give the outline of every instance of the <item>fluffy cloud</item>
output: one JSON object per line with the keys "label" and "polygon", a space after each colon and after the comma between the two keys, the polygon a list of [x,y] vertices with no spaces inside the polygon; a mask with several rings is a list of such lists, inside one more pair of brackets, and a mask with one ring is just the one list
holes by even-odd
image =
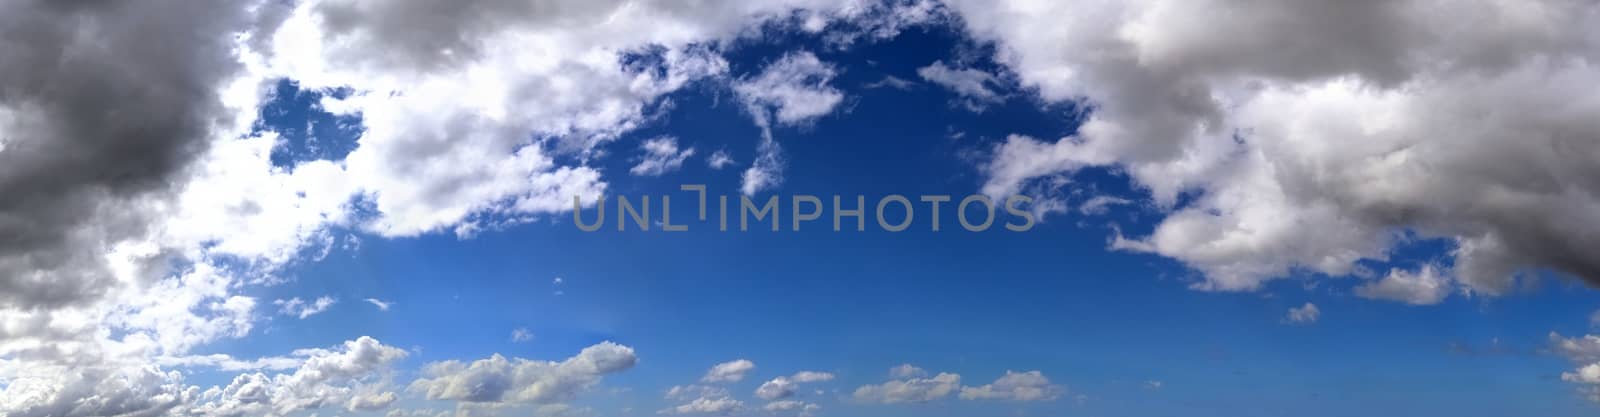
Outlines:
{"label": "fluffy cloud", "polygon": [[20,417],[69,416],[156,416],[165,414],[177,407],[194,395],[194,391],[182,385],[182,375],[176,372],[163,372],[153,367],[132,367],[119,369],[95,368],[64,370],[61,374],[39,378],[25,378],[10,382],[0,393],[0,410],[6,410],[8,416]]}
{"label": "fluffy cloud", "polygon": [[990,384],[974,387],[961,387],[959,398],[965,400],[1000,400],[1023,401],[1047,401],[1056,399],[1065,391],[1062,387],[1052,384],[1040,371],[1016,372],[1007,370],[1005,375]]}
{"label": "fluffy cloud", "polygon": [[781,400],[771,402],[762,407],[763,409],[774,414],[784,414],[802,416],[807,416],[812,415],[821,409],[820,405],[794,400]]}
{"label": "fluffy cloud", "polygon": [[568,400],[598,383],[603,376],[631,368],[637,361],[632,348],[608,342],[584,348],[578,355],[559,362],[511,359],[498,355],[468,363],[453,360],[428,364],[422,370],[424,376],[411,383],[410,390],[423,393],[429,400],[452,400],[475,403],[554,403]]}
{"label": "fluffy cloud", "polygon": [[914,402],[928,402],[946,397],[957,390],[960,386],[960,375],[951,373],[940,373],[932,378],[915,377],[893,380],[881,384],[863,386],[854,391],[853,396],[858,401],[887,404]]}
{"label": "fluffy cloud", "polygon": [[1319,320],[1321,314],[1319,308],[1312,303],[1308,302],[1302,306],[1290,308],[1287,313],[1284,319],[1286,323],[1295,324],[1307,324],[1314,323]]}
{"label": "fluffy cloud", "polygon": [[304,319],[308,317],[325,311],[337,301],[330,297],[324,296],[318,298],[313,301],[308,302],[296,297],[285,300],[276,300],[272,303],[280,307],[280,313],[286,315]]}
{"label": "fluffy cloud", "polygon": [[755,392],[756,396],[762,399],[771,401],[792,396],[802,383],[808,383],[828,381],[833,379],[835,375],[825,372],[803,371],[787,377],[778,377],[763,383]]}
{"label": "fluffy cloud", "polygon": [[1565,358],[1579,367],[1568,372],[1563,372],[1560,376],[1563,381],[1579,385],[1578,392],[1588,399],[1600,403],[1600,336],[1591,335],[1575,338],[1566,338],[1552,331],[1549,336],[1552,351],[1556,354]]}
{"label": "fluffy cloud", "polygon": [[[163,371],[152,365],[122,365],[103,363],[59,369],[52,374],[36,375],[19,375],[0,367],[0,378],[9,382],[0,392],[0,409],[10,416],[137,416],[182,415],[227,417],[249,415],[278,416],[327,407],[343,407],[350,410],[372,410],[384,408],[398,397],[392,392],[383,391],[390,366],[407,355],[405,351],[384,345],[368,336],[342,344],[334,349],[308,349],[297,351],[290,357],[245,362],[295,361],[294,372],[269,375],[258,372],[239,375],[227,386],[204,389],[184,384],[183,375],[176,371]],[[185,365],[206,365],[199,361]]]}
{"label": "fluffy cloud", "polygon": [[923,377],[927,375],[927,372],[923,369],[910,364],[902,364],[891,368],[889,374],[891,378],[900,379],[908,378]]}
{"label": "fluffy cloud", "polygon": [[[1586,139],[1600,135],[1600,123],[1590,116],[1600,108],[1584,87],[1600,80],[1596,63],[1600,5],[1557,0],[1444,2],[1433,0],[1382,2],[1245,2],[1157,0],[1129,2],[1012,0],[999,2],[958,0],[949,2],[975,37],[995,43],[996,59],[1048,102],[1086,101],[1095,109],[1077,135],[1049,142],[1020,136],[1010,138],[984,167],[986,194],[1014,193],[1033,179],[1095,166],[1118,166],[1143,187],[1166,216],[1150,235],[1119,238],[1115,247],[1171,257],[1205,273],[1196,289],[1249,290],[1298,270],[1338,276],[1351,274],[1359,260],[1386,260],[1404,233],[1455,242],[1449,272],[1474,293],[1498,294],[1510,289],[1519,270],[1549,268],[1600,283],[1600,263],[1580,251],[1600,243],[1600,199],[1595,198],[1600,143]],[[1180,205],[1178,194],[1192,190],[1198,198]]]}
{"label": "fluffy cloud", "polygon": [[703,397],[695,399],[691,402],[666,409],[661,411],[661,414],[704,414],[727,415],[744,408],[744,402],[728,397]]}
{"label": "fluffy cloud", "polygon": [[248,19],[245,12],[231,4],[160,0],[144,4],[88,3],[69,6],[43,1],[8,2],[0,6],[0,24],[8,33],[0,58],[9,63],[0,72],[0,194],[7,196],[0,204],[0,235],[8,236],[0,246],[0,307],[49,308],[80,304],[104,297],[120,284],[108,268],[103,250],[112,243],[144,236],[170,183],[181,181],[190,162],[207,149],[213,126],[233,123],[220,91],[240,65],[230,58],[233,30]]}
{"label": "fluffy cloud", "polygon": [[693,156],[695,152],[694,148],[680,150],[677,144],[677,138],[664,136],[646,140],[639,146],[643,154],[639,158],[638,163],[630,169],[630,174],[642,176],[658,176],[679,169],[687,158]]}
{"label": "fluffy cloud", "polygon": [[1397,269],[1392,270],[1381,280],[1356,287],[1354,291],[1358,297],[1396,301],[1414,305],[1429,305],[1438,304],[1446,298],[1452,289],[1448,278],[1442,275],[1437,269],[1430,265],[1413,272]]}
{"label": "fluffy cloud", "polygon": [[714,366],[702,377],[701,381],[710,383],[719,382],[737,382],[743,380],[747,373],[755,369],[755,365],[752,361],[745,359],[739,359],[737,360],[721,363]]}
{"label": "fluffy cloud", "polygon": [[733,88],[743,102],[747,112],[762,130],[762,137],[758,147],[758,155],[750,167],[743,173],[741,189],[744,194],[750,195],[781,184],[784,164],[781,147],[774,138],[772,131],[776,125],[793,125],[806,123],[828,114],[843,101],[843,93],[829,85],[838,72],[832,65],[823,62],[810,52],[803,51],[787,55],[766,66],[759,75],[737,82]]}
{"label": "fluffy cloud", "polygon": [[[424,1],[309,0],[302,1],[71,3],[26,0],[0,5],[0,25],[8,32],[1,54],[0,104],[0,236],[0,357],[0,374],[6,382],[0,415],[160,415],[187,398],[173,375],[152,364],[283,370],[287,361],[189,355],[192,349],[220,339],[249,336],[260,305],[247,291],[280,281],[283,266],[325,255],[344,227],[389,237],[453,230],[463,236],[500,216],[517,218],[569,209],[573,195],[594,201],[606,184],[587,162],[605,155],[600,146],[641,125],[661,97],[699,80],[716,79],[727,71],[716,46],[803,8],[818,25],[883,11],[847,0],[717,1],[674,6],[620,1],[570,1],[534,4],[473,0],[445,10]],[[322,97],[317,108],[343,117],[357,134],[352,151],[341,159],[274,164],[272,156],[283,140],[256,119],[279,79]],[[347,407],[362,408],[389,401],[383,393],[353,393]],[[327,306],[286,300],[297,318]],[[255,373],[233,388],[245,391],[274,379]],[[783,120],[815,110],[782,106],[777,111]]]}
{"label": "fluffy cloud", "polygon": [[208,416],[233,416],[256,415],[279,416],[326,407],[344,407],[350,410],[373,410],[383,408],[397,399],[395,393],[383,390],[386,384],[380,376],[387,372],[393,363],[409,355],[404,350],[385,345],[369,336],[346,342],[335,350],[321,349],[308,349],[295,352],[296,356],[305,357],[304,361],[293,373],[272,375],[254,373],[238,375],[227,387],[213,387],[199,394],[195,405],[189,411],[193,414]]}

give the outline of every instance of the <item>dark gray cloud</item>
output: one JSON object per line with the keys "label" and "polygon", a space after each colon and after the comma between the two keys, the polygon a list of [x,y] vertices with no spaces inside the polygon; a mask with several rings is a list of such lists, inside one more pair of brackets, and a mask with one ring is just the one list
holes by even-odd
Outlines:
{"label": "dark gray cloud", "polygon": [[139,207],[147,196],[169,190],[186,164],[205,148],[208,131],[223,117],[216,86],[237,67],[230,53],[230,30],[245,14],[236,2],[165,0],[133,2],[23,0],[0,3],[0,71],[0,253],[0,305],[45,306],[69,303],[95,293],[106,284],[99,257],[118,239],[139,233],[144,224]]}

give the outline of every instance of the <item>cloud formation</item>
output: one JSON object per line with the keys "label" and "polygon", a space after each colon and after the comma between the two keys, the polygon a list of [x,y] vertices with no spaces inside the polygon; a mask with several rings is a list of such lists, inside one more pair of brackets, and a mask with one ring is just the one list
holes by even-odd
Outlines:
{"label": "cloud formation", "polygon": [[[1335,276],[1350,275],[1360,261],[1385,261],[1408,235],[1451,242],[1455,251],[1440,273],[1477,294],[1502,294],[1512,287],[1519,273],[1536,268],[1555,270],[1591,283],[1600,282],[1600,261],[1579,252],[1600,243],[1599,177],[1600,123],[1590,116],[1600,109],[1584,86],[1600,81],[1597,4],[1557,0],[1440,2],[1433,0],[1329,2],[1138,1],[1128,2],[1007,0],[1001,2],[950,0],[973,36],[997,46],[996,59],[1047,102],[1086,102],[1094,108],[1075,136],[1049,140],[1013,135],[984,166],[986,194],[1013,193],[1035,179],[1097,166],[1125,170],[1164,214],[1159,226],[1144,236],[1119,237],[1114,247],[1172,257],[1204,273],[1196,289],[1253,291],[1265,281],[1302,271]],[[1193,192],[1193,201],[1181,202],[1178,195]]]}
{"label": "cloud formation", "polygon": [[940,373],[930,378],[924,377],[903,377],[880,384],[861,386],[854,391],[852,396],[855,400],[870,403],[890,404],[901,403],[915,403],[926,402],[944,398],[957,391],[960,387],[960,375],[951,373]]}
{"label": "cloud formation", "polygon": [[773,136],[772,131],[776,126],[805,124],[832,112],[844,99],[843,93],[829,84],[838,73],[833,65],[823,62],[808,50],[789,54],[767,65],[758,75],[737,82],[733,88],[743,103],[746,111],[761,129],[762,137],[758,146],[758,154],[751,166],[743,173],[741,189],[744,194],[750,195],[781,184],[784,165],[781,147]]}
{"label": "cloud formation", "polygon": [[986,105],[1002,101],[1004,97],[992,87],[999,83],[995,76],[981,70],[970,68],[954,68],[949,66],[942,61],[936,61],[926,66],[918,69],[917,73],[922,79],[941,86],[954,92],[963,98],[962,104],[970,110],[981,112]]}
{"label": "cloud formation", "polygon": [[755,369],[755,363],[746,359],[739,359],[714,365],[701,379],[702,382],[712,383],[721,382],[736,382],[741,381],[745,378],[746,374]]}
{"label": "cloud formation", "polygon": [[1040,371],[1016,372],[1008,370],[1005,374],[992,383],[974,387],[961,387],[959,398],[965,400],[999,400],[1022,401],[1048,401],[1057,399],[1064,393],[1065,389],[1057,385],[1053,385]]}
{"label": "cloud formation", "polygon": [[300,319],[305,319],[308,317],[325,311],[336,303],[336,299],[326,296],[321,296],[312,301],[306,301],[296,297],[285,300],[281,299],[273,301],[273,304],[279,307],[281,314],[296,317]]}
{"label": "cloud formation", "polygon": [[429,400],[452,400],[475,403],[532,403],[545,404],[566,401],[599,382],[603,376],[631,368],[637,361],[632,348],[607,342],[585,348],[574,356],[560,362],[540,361],[517,358],[509,359],[497,354],[467,364],[456,360],[432,363],[423,367],[422,377],[411,383],[409,390],[422,393]]}
{"label": "cloud formation", "polygon": [[638,163],[630,169],[630,174],[642,176],[658,176],[679,169],[685,160],[694,155],[695,151],[693,147],[680,150],[675,137],[664,136],[646,140],[639,146],[642,153],[639,157]]}
{"label": "cloud formation", "polygon": [[1293,307],[1289,309],[1284,319],[1285,323],[1296,324],[1309,324],[1317,322],[1320,318],[1321,313],[1319,308],[1312,303],[1308,302],[1299,307]]}

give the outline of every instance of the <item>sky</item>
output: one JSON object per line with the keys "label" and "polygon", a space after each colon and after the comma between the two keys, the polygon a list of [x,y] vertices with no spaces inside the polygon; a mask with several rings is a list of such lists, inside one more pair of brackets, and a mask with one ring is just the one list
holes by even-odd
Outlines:
{"label": "sky", "polygon": [[[1600,6],[1568,0],[1327,2],[1006,0],[538,1],[284,0],[69,3],[27,0],[0,4],[0,185],[0,417],[157,416],[1112,416],[1591,415],[1600,409],[1600,256],[1600,123]],[[739,231],[739,201],[777,199],[777,231],[762,219]],[[967,231],[960,215],[984,217],[982,207],[957,208],[969,196],[995,202],[993,226]],[[648,198],[646,229],[620,222],[619,201]],[[861,207],[864,225],[833,230],[833,216]],[[798,222],[805,196],[816,196],[817,220]],[[704,186],[710,216],[697,219],[698,193],[682,186]],[[729,199],[729,230],[719,230],[717,198]],[[949,196],[936,217],[926,196]]]}

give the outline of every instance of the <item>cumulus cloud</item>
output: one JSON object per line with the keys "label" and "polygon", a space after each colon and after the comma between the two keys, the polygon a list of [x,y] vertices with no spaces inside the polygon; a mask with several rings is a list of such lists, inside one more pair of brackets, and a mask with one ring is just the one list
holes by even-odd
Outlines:
{"label": "cumulus cloud", "polygon": [[1361,285],[1353,289],[1356,295],[1364,298],[1396,301],[1414,305],[1431,305],[1440,303],[1448,296],[1452,289],[1449,279],[1441,274],[1435,267],[1428,265],[1415,272],[1396,269],[1391,270],[1388,275],[1377,281]]}
{"label": "cumulus cloud", "polygon": [[297,297],[291,298],[287,300],[280,299],[273,302],[273,304],[279,306],[281,314],[292,316],[303,319],[325,311],[337,302],[331,297],[324,296],[308,302]]}
{"label": "cumulus cloud", "polygon": [[521,327],[512,330],[510,338],[513,342],[524,342],[533,340],[534,334],[526,328],[519,328]]}
{"label": "cumulus cloud", "polygon": [[790,376],[784,377],[780,376],[763,383],[755,392],[756,396],[762,399],[771,401],[792,396],[801,384],[828,381],[833,379],[834,375],[826,372],[808,371],[803,371]]}
{"label": "cumulus cloud", "polygon": [[[7,410],[7,415],[18,417],[127,415],[150,416],[165,414],[189,400],[195,392],[182,385],[182,375],[177,372],[163,372],[153,367],[133,367],[117,369],[98,368],[79,369],[44,378],[27,378],[11,382],[0,392],[0,409]],[[87,397],[93,401],[83,401]]]}
{"label": "cumulus cloud", "polygon": [[[948,1],[972,34],[997,46],[996,59],[1047,102],[1087,102],[1094,110],[1075,136],[1047,141],[1021,136],[1010,137],[983,167],[987,195],[1016,192],[1032,179],[1095,167],[1115,167],[1127,173],[1165,214],[1149,235],[1118,238],[1115,247],[1172,257],[1204,273],[1196,289],[1253,291],[1265,281],[1301,271],[1337,276],[1350,275],[1359,260],[1385,260],[1401,242],[1400,233],[1453,242],[1454,250],[1445,270],[1474,293],[1499,294],[1510,289],[1520,271],[1544,267],[1600,283],[1600,261],[1581,252],[1600,243],[1595,155],[1600,153],[1600,123],[1588,115],[1600,110],[1585,87],[1600,79],[1596,63],[1600,4],[1552,0],[1521,2],[1474,0],[1463,3],[1416,0],[1390,2],[1058,1]],[[1198,197],[1180,205],[1178,194],[1193,190]]]}
{"label": "cumulus cloud", "polygon": [[780,414],[802,416],[808,416],[813,415],[822,408],[819,405],[796,400],[781,400],[770,402],[761,408],[767,411],[776,414]]}
{"label": "cumulus cloud", "polygon": [[694,155],[695,148],[679,149],[676,138],[668,136],[663,136],[646,140],[639,146],[642,153],[637,162],[630,170],[631,174],[641,176],[658,176],[679,169],[685,160]]}
{"label": "cumulus cloud", "polygon": [[422,376],[410,385],[410,390],[424,394],[429,400],[451,400],[474,403],[555,403],[569,400],[598,383],[604,376],[631,368],[637,361],[632,348],[609,342],[604,342],[584,349],[574,356],[560,362],[540,361],[517,358],[509,359],[497,354],[488,358],[466,363],[454,360],[431,363],[423,367]]}
{"label": "cumulus cloud", "polygon": [[743,103],[747,112],[762,131],[762,137],[758,147],[758,155],[750,167],[743,173],[741,189],[744,194],[752,195],[762,190],[781,185],[784,163],[781,147],[774,138],[772,131],[776,126],[804,124],[830,113],[845,99],[843,93],[829,84],[838,73],[833,65],[823,62],[808,50],[789,54],[769,64],[757,75],[739,81],[732,87]]}
{"label": "cumulus cloud", "polygon": [[927,372],[923,369],[910,364],[902,364],[891,368],[889,374],[891,378],[899,379],[921,377],[926,376]]}
{"label": "cumulus cloud", "polygon": [[0,56],[7,64],[0,73],[0,195],[0,235],[8,236],[0,245],[0,307],[51,308],[88,302],[104,296],[119,285],[104,259],[106,245],[143,237],[170,191],[168,185],[180,181],[193,160],[206,149],[215,127],[233,123],[220,90],[241,66],[231,58],[232,32],[249,17],[233,4],[177,1],[63,4],[45,1],[16,1],[0,5],[0,24],[6,34]]}
{"label": "cumulus cloud", "polygon": [[1302,306],[1290,308],[1287,313],[1284,319],[1286,323],[1295,324],[1310,324],[1318,321],[1321,314],[1320,309],[1312,303],[1308,302]]}
{"label": "cumulus cloud", "polygon": [[659,414],[703,414],[726,415],[731,414],[744,408],[744,402],[728,397],[700,397],[688,403],[662,410]]}
{"label": "cumulus cloud", "polygon": [[1000,400],[1023,401],[1048,401],[1056,399],[1066,391],[1062,387],[1052,384],[1040,371],[1016,372],[1008,370],[1005,375],[990,384],[974,387],[961,387],[959,398],[965,400]]}
{"label": "cumulus cloud", "polygon": [[737,382],[743,380],[747,374],[755,368],[754,362],[746,359],[740,359],[718,364],[709,369],[705,375],[701,378],[702,382],[712,383],[719,382]]}
{"label": "cumulus cloud", "polygon": [[930,378],[916,377],[893,380],[877,385],[864,385],[854,391],[853,398],[861,402],[888,404],[901,403],[916,403],[932,401],[946,397],[960,389],[960,375],[951,373],[940,373]]}
{"label": "cumulus cloud", "polygon": [[[728,70],[716,47],[803,7],[821,24],[867,12],[848,0],[713,1],[684,6],[591,0],[563,5],[474,0],[443,10],[412,1],[309,0],[301,1],[86,3],[24,0],[0,5],[0,40],[0,159],[0,266],[0,373],[7,382],[0,415],[160,415],[187,399],[172,374],[151,364],[283,370],[284,363],[189,355],[196,346],[251,334],[261,303],[243,293],[279,281],[284,265],[325,255],[337,237],[333,229],[352,228],[391,238],[454,230],[461,236],[500,216],[511,217],[569,210],[573,195],[592,202],[607,186],[589,162],[605,155],[600,146],[639,126],[663,96],[700,80],[719,79]],[[354,149],[341,159],[275,162],[272,156],[285,141],[257,118],[280,80],[320,97],[317,107],[351,122]],[[294,316],[314,314],[329,303],[292,303]],[[359,408],[387,401],[381,392],[344,404]],[[789,118],[809,111],[783,106],[776,113]],[[390,304],[370,299],[381,310]]]}
{"label": "cumulus cloud", "polygon": [[1548,336],[1552,352],[1566,359],[1578,367],[1577,368],[1559,375],[1563,381],[1579,385],[1578,392],[1591,401],[1600,402],[1600,336],[1590,335],[1572,338],[1567,338],[1552,331]]}
{"label": "cumulus cloud", "polygon": [[213,387],[198,394],[197,403],[190,408],[191,413],[206,416],[283,415],[326,407],[344,407],[348,409],[374,410],[384,408],[395,400],[395,393],[384,390],[386,381],[379,377],[388,372],[393,363],[408,356],[406,351],[382,343],[370,337],[362,337],[344,343],[334,349],[307,349],[296,351],[294,355],[304,357],[302,364],[291,373],[270,375],[259,373],[241,374],[225,387]]}

